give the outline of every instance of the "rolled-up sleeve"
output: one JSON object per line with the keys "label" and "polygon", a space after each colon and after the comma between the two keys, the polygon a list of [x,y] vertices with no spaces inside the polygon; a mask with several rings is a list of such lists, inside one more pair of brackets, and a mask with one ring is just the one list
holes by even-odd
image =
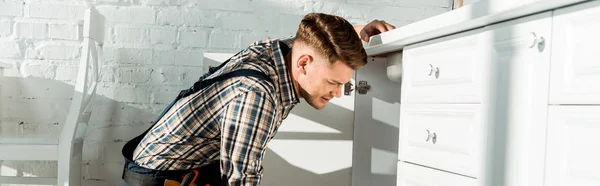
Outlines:
{"label": "rolled-up sleeve", "polygon": [[240,94],[225,107],[223,111],[223,118],[221,128],[222,137],[220,154],[221,166],[221,172],[228,177],[228,182],[230,186],[258,186],[261,180],[263,172],[262,163],[268,140],[274,134],[275,120],[275,106],[273,100],[266,93],[250,91]]}

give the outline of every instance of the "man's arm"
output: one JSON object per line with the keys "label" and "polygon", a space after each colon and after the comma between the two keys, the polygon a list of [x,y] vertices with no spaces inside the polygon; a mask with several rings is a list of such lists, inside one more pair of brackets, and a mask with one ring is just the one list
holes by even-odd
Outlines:
{"label": "man's arm", "polygon": [[395,29],[395,26],[392,25],[382,20],[374,20],[372,21],[366,25],[364,25],[354,26],[354,28],[359,37],[366,42],[368,42],[371,36],[375,35]]}
{"label": "man's arm", "polygon": [[239,95],[224,108],[221,129],[222,138],[220,155],[221,163],[221,172],[229,178],[226,180],[230,186],[258,186],[263,174],[262,162],[266,148],[268,139],[275,131],[275,107],[274,103],[266,93],[260,92],[247,92]]}

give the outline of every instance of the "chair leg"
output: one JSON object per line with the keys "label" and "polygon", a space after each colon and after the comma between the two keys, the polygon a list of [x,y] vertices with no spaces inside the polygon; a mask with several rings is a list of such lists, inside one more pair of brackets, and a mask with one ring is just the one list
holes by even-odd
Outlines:
{"label": "chair leg", "polygon": [[72,147],[70,149],[61,151],[59,147],[58,176],[58,182],[57,186],[81,186],[81,182],[82,152],[82,141],[72,143]]}

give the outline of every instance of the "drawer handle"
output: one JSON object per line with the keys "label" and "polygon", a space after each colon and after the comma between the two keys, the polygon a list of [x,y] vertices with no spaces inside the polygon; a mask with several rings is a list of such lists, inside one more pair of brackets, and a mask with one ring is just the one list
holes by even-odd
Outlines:
{"label": "drawer handle", "polygon": [[438,67],[436,67],[435,74],[436,79],[440,78],[439,77],[439,75],[440,71]]}
{"label": "drawer handle", "polygon": [[437,140],[437,136],[435,132],[433,133],[432,134],[429,130],[425,130],[427,131],[427,135],[426,142],[430,140],[431,139],[433,144],[435,144]]}
{"label": "drawer handle", "polygon": [[431,76],[433,73],[434,69],[432,65],[430,64],[429,63],[430,71],[428,75],[429,76]]}
{"label": "drawer handle", "polygon": [[426,142],[430,140],[432,136],[429,130],[425,130],[427,131],[427,137]]}
{"label": "drawer handle", "polygon": [[542,51],[543,51],[543,50],[545,43],[545,38],[541,36],[538,37],[535,32],[530,33],[532,34],[534,39],[533,42],[529,47],[530,48],[532,48],[536,46],[537,45],[539,50]]}

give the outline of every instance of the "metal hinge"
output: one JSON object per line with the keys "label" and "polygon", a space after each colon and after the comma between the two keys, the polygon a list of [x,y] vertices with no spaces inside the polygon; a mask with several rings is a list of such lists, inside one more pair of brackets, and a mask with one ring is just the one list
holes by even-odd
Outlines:
{"label": "metal hinge", "polygon": [[371,85],[370,84],[369,86],[367,81],[359,81],[358,85],[355,88],[353,85],[351,82],[346,83],[344,86],[344,95],[350,95],[350,94],[354,89],[354,87],[358,92],[358,94],[366,94],[371,89]]}

